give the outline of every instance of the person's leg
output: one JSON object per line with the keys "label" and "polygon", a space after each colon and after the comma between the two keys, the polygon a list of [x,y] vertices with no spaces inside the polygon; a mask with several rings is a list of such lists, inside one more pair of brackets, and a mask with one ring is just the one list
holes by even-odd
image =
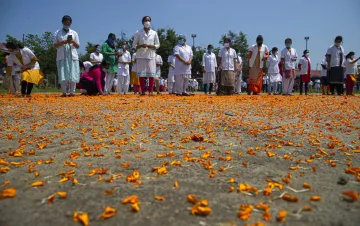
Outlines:
{"label": "person's leg", "polygon": [[209,86],[209,94],[211,94],[213,89],[214,84],[212,83],[210,83]]}
{"label": "person's leg", "polygon": [[15,75],[11,75],[9,81],[10,79],[9,84],[11,92],[11,94],[15,94],[15,92],[16,94],[14,81]]}
{"label": "person's leg", "polygon": [[125,77],[125,83],[123,84],[125,84],[124,88],[124,92],[125,94],[128,93],[129,89],[130,81],[130,76],[128,75],[126,76]]}
{"label": "person's leg", "polygon": [[269,86],[266,88],[268,88],[267,92],[268,90],[268,94],[271,94],[271,89],[274,85],[274,83],[269,83]]}
{"label": "person's leg", "polygon": [[209,84],[204,84],[204,93],[207,94],[207,93],[208,89],[207,91],[208,85]]}
{"label": "person's leg", "polygon": [[67,91],[67,87],[68,81],[67,80],[63,80],[62,82],[61,80],[61,85],[62,95],[65,96],[66,96]]}
{"label": "person's leg", "polygon": [[118,76],[118,80],[117,84],[118,88],[117,89],[117,93],[120,94],[122,93],[124,88],[125,76]]}
{"label": "person's leg", "polygon": [[287,93],[290,80],[289,78],[285,78],[283,79],[282,88],[282,94],[286,95]]}
{"label": "person's leg", "polygon": [[26,94],[28,96],[30,96],[33,88],[34,83],[28,83],[30,82],[27,83]]}
{"label": "person's leg", "polygon": [[273,84],[274,86],[273,87],[273,91],[274,95],[277,94],[278,84],[278,82],[274,82]]}
{"label": "person's leg", "polygon": [[289,81],[289,83],[287,93],[289,95],[292,93],[294,84],[294,78],[290,78]]}
{"label": "person's leg", "polygon": [[153,79],[155,79],[155,81],[156,91],[158,95],[160,92],[160,79],[158,77]]}
{"label": "person's leg", "polygon": [[305,83],[301,82],[300,81],[300,85],[299,90],[301,96],[302,94],[303,88],[303,84]]}
{"label": "person's leg", "polygon": [[75,95],[76,82],[69,81],[71,82],[69,82],[70,84],[70,95]]}
{"label": "person's leg", "polygon": [[112,86],[114,79],[114,75],[115,77],[114,73],[108,73],[106,76],[105,89],[105,93],[110,94]]}
{"label": "person's leg", "polygon": [[186,94],[187,93],[188,83],[188,78],[185,78],[185,76],[183,76],[183,94]]}
{"label": "person's leg", "polygon": [[27,82],[26,81],[22,81],[21,84],[21,92],[22,96],[25,96],[26,94]]}
{"label": "person's leg", "polygon": [[154,77],[149,77],[149,93],[152,94],[153,93],[154,81]]}
{"label": "person's leg", "polygon": [[20,90],[20,85],[21,81],[20,80],[20,76],[16,76],[14,81],[14,85],[16,92],[16,94],[19,94]]}
{"label": "person's leg", "polygon": [[309,94],[308,93],[308,84],[310,83],[306,82],[305,83],[305,95]]}
{"label": "person's leg", "polygon": [[353,88],[352,83],[352,81],[350,75],[346,75],[346,84],[345,82],[346,86],[346,95],[350,95],[352,92],[352,86]]}
{"label": "person's leg", "polygon": [[175,92],[177,95],[181,95],[183,90],[183,77],[180,75],[175,75]]}
{"label": "person's leg", "polygon": [[140,77],[140,85],[141,89],[140,87],[141,90],[141,94],[145,94],[145,77]]}

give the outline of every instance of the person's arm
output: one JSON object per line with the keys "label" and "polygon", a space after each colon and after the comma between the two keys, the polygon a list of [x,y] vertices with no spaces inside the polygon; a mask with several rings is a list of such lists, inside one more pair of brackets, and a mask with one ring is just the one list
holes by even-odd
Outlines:
{"label": "person's arm", "polygon": [[350,64],[355,64],[360,58],[360,57],[354,60],[350,61]]}
{"label": "person's arm", "polygon": [[33,67],[37,61],[37,59],[35,55],[30,49],[24,48],[23,54],[26,54],[31,60],[28,64],[22,65],[20,66],[21,70],[26,70]]}
{"label": "person's arm", "polygon": [[234,64],[234,68],[237,73],[238,69],[238,59],[237,54],[235,50],[233,50],[234,54],[234,59],[233,57]]}
{"label": "person's arm", "polygon": [[67,44],[67,40],[58,40],[58,32],[55,32],[54,37],[54,47],[57,48],[58,48],[66,44]]}
{"label": "person's arm", "polygon": [[205,72],[206,72],[205,65],[205,57],[206,53],[204,53],[202,57],[202,71]]}
{"label": "person's arm", "polygon": [[269,56],[269,51],[267,46],[265,46],[265,52],[264,59],[262,60],[266,61],[270,55]]}
{"label": "person's arm", "polygon": [[174,54],[177,59],[181,62],[185,64],[186,64],[186,62],[180,55],[179,48],[177,45],[174,49]]}
{"label": "person's arm", "polygon": [[110,46],[106,43],[105,42],[102,46],[102,51],[104,55],[113,56],[119,55],[117,54],[119,53],[115,51],[115,52],[110,51]]}
{"label": "person's arm", "polygon": [[[250,64],[250,60],[252,56],[253,52],[252,54],[252,49],[250,49],[248,53],[248,60],[249,64]],[[251,68],[249,65],[249,69],[251,69]]]}
{"label": "person's arm", "polygon": [[217,58],[215,54],[213,55],[215,55],[214,59],[215,71],[216,72],[218,67],[217,66]]}
{"label": "person's arm", "polygon": [[191,65],[193,57],[193,53],[191,47],[190,50],[191,51],[189,60],[187,61],[187,65]]}
{"label": "person's arm", "polygon": [[75,32],[73,32],[74,35],[73,40],[69,41],[69,44],[71,44],[77,49],[79,49],[80,45],[79,37],[77,33]]}

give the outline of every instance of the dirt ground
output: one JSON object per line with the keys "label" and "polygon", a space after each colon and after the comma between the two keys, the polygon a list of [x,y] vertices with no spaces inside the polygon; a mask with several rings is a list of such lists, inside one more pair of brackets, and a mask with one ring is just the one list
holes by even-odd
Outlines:
{"label": "dirt ground", "polygon": [[[73,213],[77,211],[87,213],[91,225],[176,225],[180,226],[201,225],[231,226],[236,225],[284,225],[345,226],[360,225],[360,201],[349,202],[348,197],[340,194],[344,191],[360,192],[360,171],[354,167],[360,167],[359,97],[339,97],[315,95],[303,96],[250,96],[242,95],[227,97],[198,95],[190,97],[179,97],[164,95],[149,97],[140,97],[133,95],[122,96],[61,98],[56,95],[35,94],[32,99],[13,98],[6,96],[0,96],[0,192],[10,188],[16,188],[16,197],[0,199],[0,225],[8,226],[31,225],[81,225],[73,220]],[[186,200],[190,193],[200,200],[207,200],[212,212],[206,216],[191,215],[191,210],[194,205]],[[123,204],[123,199],[132,195],[137,195],[140,212],[131,211],[131,204]],[[247,220],[239,219],[240,204],[254,206]],[[108,205],[118,211],[113,217],[103,220],[101,216]],[[56,192],[67,192],[67,198],[52,197]],[[141,175],[130,182],[133,170],[137,170]],[[286,218],[276,218],[282,210],[287,211]],[[270,206],[266,211],[260,209],[260,203]],[[31,186],[36,181],[44,182],[44,186]],[[164,201],[155,200],[154,196],[164,196]],[[309,201],[319,195],[320,201]],[[168,171],[162,174],[164,168],[153,168],[163,166]],[[58,174],[62,172],[69,172],[63,176]],[[179,187],[173,187],[176,180]],[[270,219],[264,219],[265,212]],[[272,188],[271,183],[279,186]]]}

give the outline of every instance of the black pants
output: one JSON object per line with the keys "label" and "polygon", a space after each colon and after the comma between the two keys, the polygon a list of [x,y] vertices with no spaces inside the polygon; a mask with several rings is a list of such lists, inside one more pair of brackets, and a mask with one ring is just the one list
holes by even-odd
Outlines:
{"label": "black pants", "polygon": [[98,92],[97,86],[94,81],[91,81],[85,78],[81,78],[80,80],[81,86],[82,84],[83,89],[87,90],[87,95],[97,95],[99,91]]}
{"label": "black pants", "polygon": [[30,95],[34,84],[33,83],[25,82],[27,81],[22,81],[21,84],[21,91],[22,95]]}
{"label": "black pants", "polygon": [[[209,94],[213,93],[212,92],[213,87],[213,83],[210,83],[210,84],[204,84],[204,91],[206,95],[208,93],[206,92],[209,91]],[[208,91],[207,89],[208,85],[209,85],[209,90]]]}
{"label": "black pants", "polygon": [[[304,93],[303,92],[303,86],[304,82],[300,82],[300,94]],[[305,94],[309,93],[308,92],[308,84],[310,83],[306,82],[305,83]]]}
{"label": "black pants", "polygon": [[342,95],[343,93],[343,84],[331,84],[330,87],[330,91],[333,96],[335,93],[335,89],[336,87],[336,91],[338,95]]}

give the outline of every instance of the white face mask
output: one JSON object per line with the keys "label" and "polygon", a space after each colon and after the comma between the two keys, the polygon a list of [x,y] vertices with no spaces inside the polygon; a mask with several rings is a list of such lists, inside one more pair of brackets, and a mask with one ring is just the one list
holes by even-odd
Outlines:
{"label": "white face mask", "polygon": [[224,46],[227,48],[230,46],[229,43],[225,43]]}
{"label": "white face mask", "polygon": [[149,28],[151,24],[151,22],[147,21],[145,23],[144,21],[144,26],[145,28]]}
{"label": "white face mask", "polygon": [[304,55],[307,57],[310,55],[307,53]]}

